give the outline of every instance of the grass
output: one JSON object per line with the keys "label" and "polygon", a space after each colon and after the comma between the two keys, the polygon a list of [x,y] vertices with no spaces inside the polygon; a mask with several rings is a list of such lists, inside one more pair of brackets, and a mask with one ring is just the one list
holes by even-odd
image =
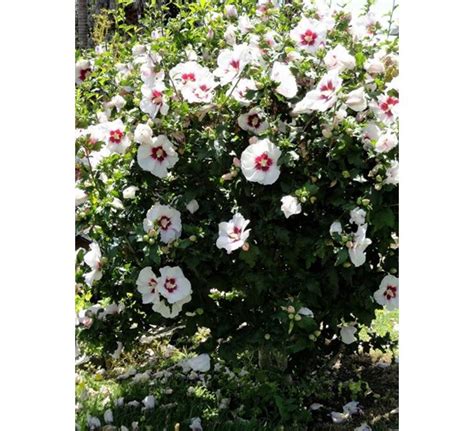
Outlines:
{"label": "grass", "polygon": [[[77,422],[79,430],[88,430],[87,415],[98,417],[104,426],[104,412],[111,408],[114,418],[113,425],[119,429],[122,424],[131,430],[133,422],[138,422],[139,430],[188,430],[191,418],[200,416],[204,431],[289,430],[351,431],[365,421],[375,431],[394,430],[398,428],[398,364],[393,361],[397,354],[398,332],[396,328],[399,313],[381,311],[371,326],[360,331],[360,338],[364,340],[382,336],[388,343],[386,347],[352,354],[342,352],[330,368],[321,358],[308,357],[305,372],[288,369],[285,373],[257,368],[254,355],[243,355],[234,367],[213,357],[213,368],[203,375],[184,373],[178,364],[187,354],[169,346],[166,341],[151,337],[148,343],[139,344],[133,352],[126,352],[106,369],[100,369],[91,362],[79,367],[76,374]],[[330,411],[342,411],[342,405],[352,400],[359,401],[364,414],[354,416],[345,424],[331,424]],[[132,367],[139,373],[147,372],[149,377],[137,382],[131,377],[124,379],[118,378]],[[141,402],[148,394],[156,397],[156,408],[145,411]],[[324,404],[319,410],[311,411],[308,407],[313,403]],[[130,401],[140,402],[140,407],[126,406]],[[123,397],[124,406],[115,405]]]}

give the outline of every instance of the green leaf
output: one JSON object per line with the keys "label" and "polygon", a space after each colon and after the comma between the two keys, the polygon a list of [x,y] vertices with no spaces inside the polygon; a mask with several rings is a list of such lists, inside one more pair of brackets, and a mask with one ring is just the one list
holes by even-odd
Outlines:
{"label": "green leaf", "polygon": [[337,266],[341,265],[345,262],[346,262],[349,256],[347,248],[346,249],[345,247],[340,249],[337,255],[337,260],[336,258],[335,266]]}
{"label": "green leaf", "polygon": [[252,269],[255,265],[257,261],[260,252],[257,246],[253,245],[246,252],[242,250],[239,255],[240,259],[247,263]]}
{"label": "green leaf", "polygon": [[388,227],[393,228],[395,225],[395,216],[393,212],[390,208],[386,207],[376,212],[372,215],[371,220],[374,230],[378,230],[384,227]]}
{"label": "green leaf", "polygon": [[366,60],[366,58],[362,52],[359,52],[355,54],[356,63],[357,67],[363,67],[364,64]]}

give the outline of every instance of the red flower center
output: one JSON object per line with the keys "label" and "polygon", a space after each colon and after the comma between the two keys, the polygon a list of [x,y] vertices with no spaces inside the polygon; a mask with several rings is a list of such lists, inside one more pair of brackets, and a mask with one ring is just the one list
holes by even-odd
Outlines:
{"label": "red flower center", "polygon": [[91,71],[91,69],[89,68],[84,68],[86,69],[81,69],[79,73],[79,77],[81,81],[84,81],[87,77]]}
{"label": "red flower center", "polygon": [[230,237],[234,242],[240,240],[241,230],[242,229],[234,225],[233,230],[229,235],[229,239]]}
{"label": "red flower center", "polygon": [[123,136],[123,132],[121,130],[117,129],[117,130],[110,131],[109,138],[110,141],[116,144],[119,144],[121,141]]}
{"label": "red flower center", "polygon": [[192,73],[183,73],[182,76],[182,80],[186,83],[188,81],[192,81],[192,82],[196,81],[196,79],[195,74],[191,72]]}
{"label": "red flower center", "polygon": [[172,293],[176,290],[178,286],[177,286],[175,278],[166,278],[166,280],[164,286],[166,290],[170,293]]}
{"label": "red flower center", "polygon": [[334,91],[335,89],[335,88],[331,80],[328,80],[326,84],[321,85],[320,90],[321,92]]}
{"label": "red flower center", "polygon": [[301,34],[301,43],[304,45],[314,45],[315,42],[317,38],[318,37],[316,33],[308,29],[305,33]]}
{"label": "red flower center", "polygon": [[379,108],[388,116],[391,117],[393,114],[391,110],[391,108],[399,103],[398,99],[391,96],[390,95],[387,99],[379,104]]}
{"label": "red flower center", "polygon": [[160,146],[152,148],[152,150],[151,157],[156,160],[160,162],[162,162],[167,156],[167,154],[164,149]]}
{"label": "red flower center", "polygon": [[387,300],[391,300],[397,296],[397,287],[392,285],[388,285],[384,293],[384,295]]}
{"label": "red flower center", "polygon": [[158,223],[159,227],[163,230],[167,230],[171,225],[171,221],[169,217],[166,216],[162,216],[158,221]]}
{"label": "red flower center", "polygon": [[237,70],[239,69],[240,65],[240,61],[237,59],[232,59],[230,62],[230,66]]}
{"label": "red flower center", "polygon": [[250,127],[257,128],[260,126],[261,121],[258,115],[256,114],[250,114],[247,119],[247,123]]}
{"label": "red flower center", "polygon": [[266,171],[268,170],[273,163],[273,160],[269,157],[267,153],[262,153],[262,154],[256,157],[255,160],[255,168],[259,170]]}
{"label": "red flower center", "polygon": [[152,91],[151,102],[154,104],[158,105],[162,103],[162,96],[163,96],[161,92],[157,90],[154,90]]}
{"label": "red flower center", "polygon": [[152,278],[151,278],[148,283],[148,284],[151,288],[153,285],[153,287],[157,285],[157,283],[156,279]]}

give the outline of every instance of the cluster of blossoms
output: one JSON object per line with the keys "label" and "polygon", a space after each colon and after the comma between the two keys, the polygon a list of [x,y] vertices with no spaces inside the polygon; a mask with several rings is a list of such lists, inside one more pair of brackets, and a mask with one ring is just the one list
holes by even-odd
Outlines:
{"label": "cluster of blossoms", "polygon": [[191,297],[192,291],[190,282],[184,275],[181,268],[167,266],[159,269],[160,277],[156,276],[150,266],[141,270],[137,282],[137,288],[142,296],[142,300],[144,304],[153,303],[153,310],[159,313],[166,318],[172,318],[177,316],[182,309],[183,305],[191,301]]}
{"label": "cluster of blossoms", "polygon": [[[121,244],[106,247],[127,247],[128,264],[134,268],[137,289],[144,303],[166,318],[175,318],[192,299],[191,282],[185,277],[181,266],[193,282],[199,272],[187,272],[186,258],[179,254],[197,242],[186,238],[183,232],[206,232],[216,247],[227,253],[268,249],[276,252],[265,261],[278,262],[284,233],[270,244],[264,225],[275,223],[277,233],[281,226],[310,242],[303,228],[316,226],[321,232],[312,239],[323,244],[308,254],[316,274],[335,264],[326,258],[324,247],[333,247],[334,254],[348,258],[343,268],[352,270],[349,278],[361,274],[387,274],[390,270],[371,222],[382,212],[374,210],[398,183],[398,61],[395,44],[386,40],[373,13],[351,18],[344,10],[307,0],[295,16],[291,5],[280,7],[277,1],[260,1],[250,14],[232,4],[202,12],[203,41],[168,53],[163,29],[152,34],[149,42],[134,46],[127,61],[115,65],[114,78],[106,102],[101,98],[89,123],[76,131],[82,150],[77,158],[83,177],[78,179],[76,200],[80,213],[100,215],[102,210],[89,211],[101,192],[91,190],[98,183],[103,184],[108,204],[125,219],[131,212],[135,224]],[[90,287],[104,279],[100,234],[89,228],[87,235],[94,239],[83,261],[90,269],[83,281]],[[368,295],[368,300],[392,309],[398,307],[398,278],[386,275],[377,291]],[[94,83],[101,66],[92,60],[82,59],[76,63],[76,83],[79,90]],[[168,266],[152,260],[150,248],[143,248],[145,262],[135,264],[128,254],[145,236],[151,243],[160,238],[153,257],[160,256]],[[209,170],[208,199],[194,188],[194,178]],[[354,343],[355,326],[345,324],[340,332],[343,343]],[[234,259],[214,249],[211,257],[232,266]],[[107,186],[119,181],[125,205]],[[265,199],[265,213],[254,217],[257,199]],[[159,277],[154,274],[150,261],[159,266]],[[223,167],[232,158],[231,171]],[[103,179],[104,165],[111,172]],[[221,207],[217,197],[228,200]],[[281,264],[282,274],[287,272],[286,264]],[[189,214],[180,213],[185,205]],[[258,252],[243,259],[254,259]],[[134,218],[139,213],[143,224]],[[147,207],[137,209],[136,202]]]}

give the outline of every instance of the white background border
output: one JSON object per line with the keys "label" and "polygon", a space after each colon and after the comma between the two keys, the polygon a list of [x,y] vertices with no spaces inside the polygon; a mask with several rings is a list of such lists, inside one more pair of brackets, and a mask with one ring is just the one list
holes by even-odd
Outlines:
{"label": "white background border", "polygon": [[[74,427],[74,167],[74,0],[55,0],[45,1],[23,0],[2,4],[0,81],[2,85],[0,121],[1,161],[0,259],[1,285],[0,338],[1,345],[0,424],[1,429],[30,430],[36,429],[69,430]],[[461,430],[474,429],[471,417],[473,378],[472,342],[474,285],[472,275],[474,264],[472,227],[474,194],[472,177],[474,172],[473,105],[473,3],[461,0],[445,2],[401,0],[401,269],[402,289],[401,316],[401,430]]]}

